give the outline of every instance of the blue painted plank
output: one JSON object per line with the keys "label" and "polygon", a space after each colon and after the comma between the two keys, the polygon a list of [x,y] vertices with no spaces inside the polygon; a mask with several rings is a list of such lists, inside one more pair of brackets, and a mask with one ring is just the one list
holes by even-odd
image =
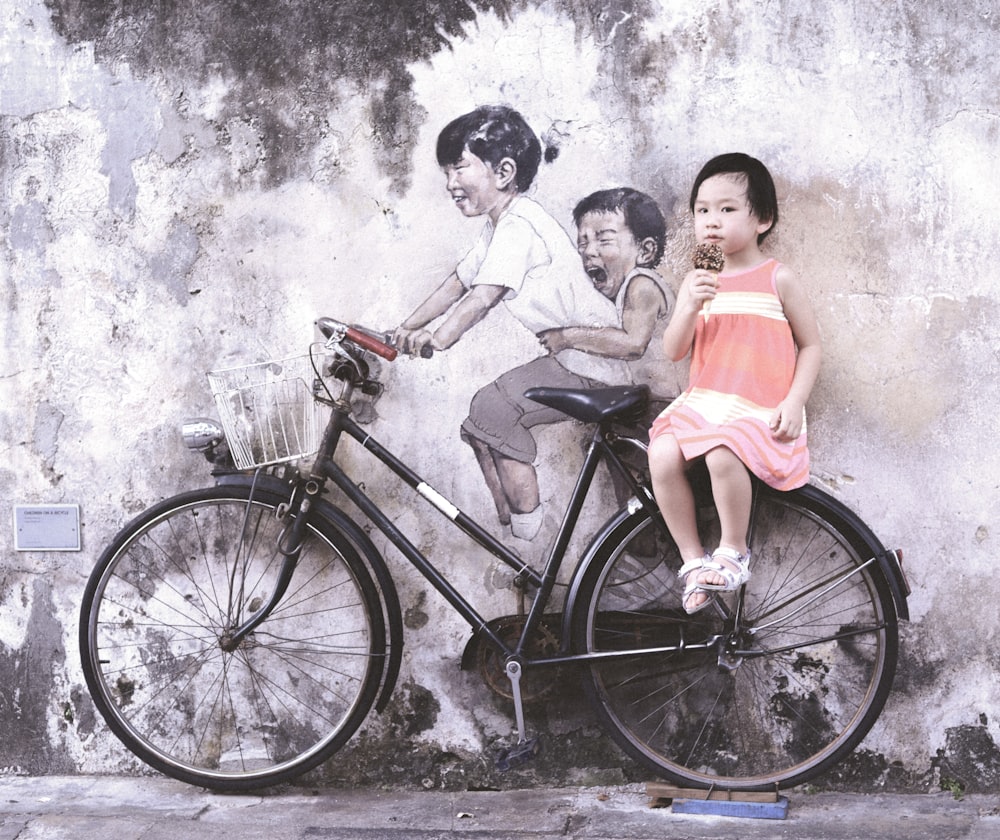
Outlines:
{"label": "blue painted plank", "polygon": [[782,820],[787,818],[789,803],[788,797],[780,796],[776,802],[768,803],[714,800],[674,799],[672,805],[672,813],[736,817],[743,818]]}

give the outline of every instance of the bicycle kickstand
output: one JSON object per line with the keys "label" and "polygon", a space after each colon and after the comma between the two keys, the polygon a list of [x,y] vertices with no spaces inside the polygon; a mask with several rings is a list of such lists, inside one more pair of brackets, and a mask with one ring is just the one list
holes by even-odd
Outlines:
{"label": "bicycle kickstand", "polygon": [[505,670],[511,684],[515,708],[516,721],[518,733],[518,743],[511,748],[502,750],[498,755],[496,761],[497,769],[502,772],[524,764],[536,757],[541,752],[541,743],[538,736],[530,739],[526,737],[520,681],[522,673],[522,668],[519,662],[513,659],[507,662]]}

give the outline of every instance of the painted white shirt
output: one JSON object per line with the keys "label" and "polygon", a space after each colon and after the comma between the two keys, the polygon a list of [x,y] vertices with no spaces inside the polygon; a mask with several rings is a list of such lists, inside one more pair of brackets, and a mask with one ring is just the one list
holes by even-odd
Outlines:
{"label": "painted white shirt", "polygon": [[[549,329],[571,326],[605,327],[618,325],[619,319],[615,305],[596,290],[584,270],[579,255],[565,230],[535,200],[519,195],[503,213],[495,226],[489,220],[474,246],[458,265],[456,274],[466,288],[484,284],[507,287],[503,302],[511,314],[533,334]],[[606,358],[567,348],[556,355],[557,360],[571,372],[605,383],[620,384],[631,382],[627,364],[622,360]]]}

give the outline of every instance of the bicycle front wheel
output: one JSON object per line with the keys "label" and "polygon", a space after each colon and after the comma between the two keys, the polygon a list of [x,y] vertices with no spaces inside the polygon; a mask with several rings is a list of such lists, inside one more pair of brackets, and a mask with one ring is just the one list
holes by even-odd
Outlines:
{"label": "bicycle front wheel", "polygon": [[284,496],[239,485],[192,491],[157,504],[128,525],[103,553],[86,586],[80,622],[80,643],[86,680],[97,709],[127,748],[152,767],[182,781],[224,791],[241,791],[283,782],[322,763],[351,737],[370,709],[379,687],[385,651],[385,629],[377,590],[350,541],[326,520],[310,523],[290,585],[271,614],[233,650],[226,651],[225,637],[268,601],[283,559],[279,546],[283,527],[274,514]]}
{"label": "bicycle front wheel", "polygon": [[[723,609],[710,608],[690,616],[681,609],[680,558],[661,528],[641,511],[624,521],[601,545],[582,586],[574,617],[574,637],[582,652],[619,652],[623,657],[592,664],[584,687],[606,728],[625,751],[647,768],[681,786],[752,790],[794,786],[818,776],[853,750],[877,719],[891,687],[897,656],[897,617],[890,590],[872,556],[879,551],[828,510],[818,494],[778,493],[762,486],[752,522],[752,578],[742,591],[725,597]],[[644,648],[660,652],[631,656],[627,652]]]}

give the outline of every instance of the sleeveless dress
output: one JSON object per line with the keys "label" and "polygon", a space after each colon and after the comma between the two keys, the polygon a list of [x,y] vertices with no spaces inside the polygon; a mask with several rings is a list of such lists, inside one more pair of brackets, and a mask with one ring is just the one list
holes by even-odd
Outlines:
{"label": "sleeveless dress", "polygon": [[650,440],[665,432],[674,435],[686,460],[690,461],[721,445],[733,451],[754,475],[778,490],[791,490],[808,482],[809,466],[805,418],[801,435],[793,441],[780,441],[774,438],[768,423],[775,407],[787,396],[794,375],[796,352],[792,333],[776,289],[775,278],[780,264],[771,258],[760,265],[740,274],[722,274],[717,295],[699,315],[694,339],[688,388],[658,416],[651,427]]}

